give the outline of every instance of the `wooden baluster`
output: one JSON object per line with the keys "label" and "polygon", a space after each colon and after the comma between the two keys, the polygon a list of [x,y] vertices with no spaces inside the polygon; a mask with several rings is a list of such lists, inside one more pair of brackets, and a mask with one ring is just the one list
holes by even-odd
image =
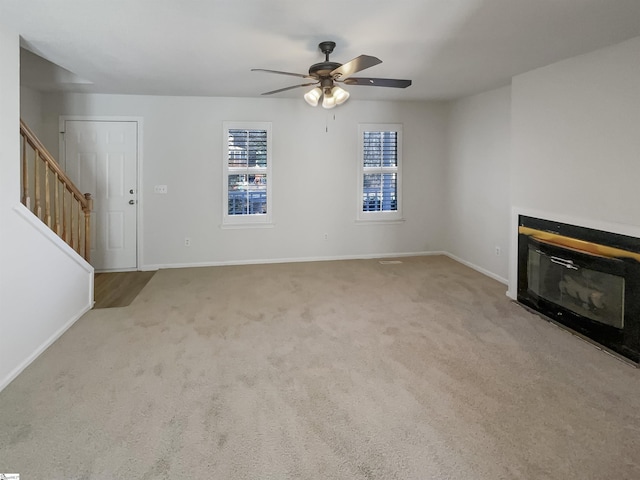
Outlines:
{"label": "wooden baluster", "polygon": [[49,163],[45,161],[45,218],[45,222],[49,228],[52,228],[51,217],[51,198],[50,183],[49,179],[50,175]]}
{"label": "wooden baluster", "polygon": [[93,201],[90,193],[85,193],[86,205],[84,208],[85,228],[85,242],[84,257],[87,262],[90,262],[90,247],[91,243],[90,224],[90,218],[91,212],[93,208]]}
{"label": "wooden baluster", "polygon": [[79,199],[78,208],[78,247],[77,251],[80,255],[84,257],[84,240],[83,236],[84,228],[84,223],[83,206]]}
{"label": "wooden baluster", "polygon": [[29,184],[28,166],[27,157],[27,145],[26,136],[22,135],[22,197],[22,203],[30,210]]}
{"label": "wooden baluster", "polygon": [[85,222],[84,213],[84,207],[83,203],[84,199],[83,197],[79,199],[78,220],[78,236],[79,240],[78,251],[79,254],[84,257],[84,226]]}
{"label": "wooden baluster", "polygon": [[69,203],[69,234],[70,246],[74,249],[74,217],[73,213],[74,207],[74,194],[70,190]]}
{"label": "wooden baluster", "polygon": [[72,210],[73,208],[72,195],[71,191],[68,191],[67,200],[68,206],[67,229],[66,236],[67,234],[67,241],[70,246],[72,246]]}
{"label": "wooden baluster", "polygon": [[39,156],[39,151],[35,149],[34,168],[35,190],[35,213],[38,217],[38,218],[42,219],[42,211],[40,201],[40,193],[39,162],[38,164]]}
{"label": "wooden baluster", "polygon": [[69,200],[69,237],[70,245],[73,249],[74,239],[74,227],[73,229],[74,222],[73,213],[74,201],[73,192],[70,191]]}
{"label": "wooden baluster", "polygon": [[77,209],[76,224],[76,235],[77,239],[76,252],[82,255],[81,250],[81,236],[82,232],[81,219],[82,215],[81,206],[81,202],[80,198],[76,196]]}
{"label": "wooden baluster", "polygon": [[54,203],[55,231],[58,236],[62,237],[62,232],[60,220],[60,199],[59,194],[61,183],[59,176],[57,172],[55,172],[55,184]]}
{"label": "wooden baluster", "polygon": [[68,232],[69,244],[73,249],[73,194],[70,190],[69,193],[69,209],[68,228]]}
{"label": "wooden baluster", "polygon": [[66,202],[66,196],[67,190],[66,185],[67,184],[63,183],[62,187],[62,200],[61,204],[62,212],[62,239],[68,243],[67,229]]}
{"label": "wooden baluster", "polygon": [[75,248],[76,252],[82,255],[82,240],[81,233],[82,235],[81,215],[82,215],[80,199],[76,195],[76,205],[77,209],[76,216],[76,224],[75,228],[76,234],[76,243]]}
{"label": "wooden baluster", "polygon": [[71,225],[70,223],[71,231],[71,237],[72,241],[71,245],[73,249],[77,251],[76,242],[77,244],[77,227],[74,227],[74,223],[77,224],[77,217],[74,213],[74,208],[77,204],[77,199],[76,195],[72,191],[71,201],[72,199],[71,206]]}

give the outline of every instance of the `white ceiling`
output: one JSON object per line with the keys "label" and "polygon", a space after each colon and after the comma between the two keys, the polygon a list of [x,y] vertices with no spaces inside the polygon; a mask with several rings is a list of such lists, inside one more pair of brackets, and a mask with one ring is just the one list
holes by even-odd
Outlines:
{"label": "white ceiling", "polygon": [[[353,98],[422,100],[455,98],[507,84],[513,75],[640,35],[640,0],[236,0],[0,0],[0,23],[20,34],[25,48],[63,68],[59,70],[29,54],[23,55],[22,84],[41,90],[60,90],[108,93],[254,97],[266,91],[306,82],[295,77],[249,71],[254,67],[305,73],[310,65],[325,59],[316,46],[322,40],[333,40],[338,44],[330,60],[343,63],[361,54],[378,56],[383,63],[353,76],[413,79],[413,85],[406,89],[348,86]],[[278,97],[297,97],[305,90],[294,90],[274,95]]]}

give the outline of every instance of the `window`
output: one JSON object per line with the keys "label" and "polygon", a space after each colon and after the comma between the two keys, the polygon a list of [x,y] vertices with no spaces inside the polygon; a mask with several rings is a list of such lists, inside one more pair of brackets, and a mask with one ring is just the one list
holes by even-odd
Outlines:
{"label": "window", "polygon": [[260,122],[224,122],[223,193],[223,226],[270,224],[272,207],[271,198],[271,124]]}
{"label": "window", "polygon": [[402,124],[360,124],[359,129],[359,157],[358,220],[401,220],[402,216],[401,207],[401,178]]}

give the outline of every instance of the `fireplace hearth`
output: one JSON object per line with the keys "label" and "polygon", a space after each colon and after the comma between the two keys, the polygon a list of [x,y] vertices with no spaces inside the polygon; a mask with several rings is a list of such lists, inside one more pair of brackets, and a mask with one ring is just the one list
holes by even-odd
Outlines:
{"label": "fireplace hearth", "polygon": [[520,215],[519,219],[518,242],[518,302],[542,315],[638,365],[640,361],[640,239],[633,237]]}

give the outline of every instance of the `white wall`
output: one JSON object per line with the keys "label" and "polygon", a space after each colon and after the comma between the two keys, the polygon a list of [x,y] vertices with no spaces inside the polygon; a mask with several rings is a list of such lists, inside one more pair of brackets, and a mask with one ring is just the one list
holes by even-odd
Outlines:
{"label": "white wall", "polygon": [[0,391],[91,306],[93,290],[92,286],[93,269],[80,258],[45,226],[20,204],[20,144],[18,132],[20,113],[19,62],[19,36],[0,25],[0,346]]}
{"label": "white wall", "polygon": [[[520,212],[536,214],[554,220],[640,236],[640,189],[637,184],[640,177],[640,36],[622,43],[563,61],[514,77],[512,85],[512,167],[511,190],[514,217]],[[515,293],[515,252],[512,252],[510,295]],[[512,229],[512,244],[515,244],[515,222]]]}
{"label": "white wall", "polygon": [[[349,102],[331,111],[309,107],[302,99],[248,98],[209,98],[69,94],[45,96],[46,135],[57,136],[59,115],[134,116],[143,117],[143,169],[141,206],[143,213],[142,268],[206,264],[376,256],[436,251],[443,249],[443,166],[446,153],[444,104],[357,101],[354,94]],[[222,201],[222,123],[226,121],[271,121],[273,128],[273,229],[221,229]],[[359,225],[355,223],[357,199],[357,123],[400,123],[404,124],[403,193],[405,222],[399,224]],[[168,195],[153,194],[153,187],[158,184],[168,185]],[[192,238],[192,247],[184,247],[184,237]]]}
{"label": "white wall", "polygon": [[[510,86],[464,98],[452,103],[450,107],[448,127],[448,159],[446,164],[447,232],[446,250],[455,258],[505,283],[508,275],[510,212]],[[501,248],[499,257],[495,252],[496,247]]]}
{"label": "white wall", "polygon": [[[21,86],[20,89],[20,117],[35,134],[39,138],[41,138],[43,131],[43,116],[42,107],[43,97],[42,93],[27,87]],[[54,158],[57,158],[57,152],[51,152],[54,154]],[[48,149],[50,148],[45,145]]]}

